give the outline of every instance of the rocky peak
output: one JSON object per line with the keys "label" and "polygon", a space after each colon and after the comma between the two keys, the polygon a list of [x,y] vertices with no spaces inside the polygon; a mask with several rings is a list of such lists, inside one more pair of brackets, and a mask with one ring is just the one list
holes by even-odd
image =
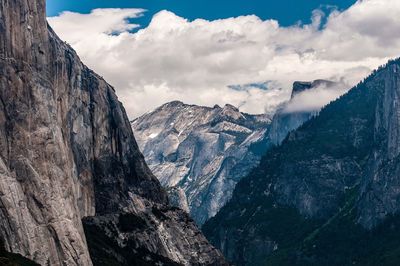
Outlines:
{"label": "rocky peak", "polygon": [[174,109],[178,107],[181,107],[185,105],[183,102],[179,101],[171,101],[173,102],[169,102],[161,106],[160,108],[165,108]]}
{"label": "rocky peak", "polygon": [[226,104],[221,110],[222,115],[228,117],[229,117],[236,120],[243,118],[243,116],[240,112],[238,108],[230,104]]}
{"label": "rocky peak", "polygon": [[231,105],[226,105],[222,108],[218,106],[213,108],[185,104],[177,106],[169,103],[163,106],[169,106],[168,110],[160,108],[133,121],[132,127],[147,161],[155,174],[160,180],[163,185],[169,188],[173,187],[171,197],[185,201],[184,196],[176,194],[176,186],[185,192],[189,206],[191,215],[199,225],[217,212],[229,198],[237,181],[258,162],[260,156],[253,147],[263,139],[271,121],[269,115],[251,115],[242,113],[235,107]]}
{"label": "rocky peak", "polygon": [[311,118],[317,114],[318,110],[313,111],[291,112],[290,113],[286,112],[286,108],[292,103],[294,98],[301,93],[321,87],[334,89],[338,83],[326,80],[317,80],[310,82],[306,82],[298,81],[294,82],[290,101],[284,103],[280,106],[278,108],[272,120],[272,124],[268,133],[268,137],[271,144],[276,145],[280,145],[281,143],[286,137],[288,133],[296,129]]}
{"label": "rocky peak", "polygon": [[293,87],[291,97],[292,98],[297,94],[301,93],[302,92],[311,88],[312,84],[312,82],[307,82],[297,81],[293,83]]}
{"label": "rocky peak", "polygon": [[333,87],[338,84],[337,83],[332,81],[319,79],[320,80],[315,80],[311,82],[297,81],[294,82],[291,96],[291,99],[295,96],[307,90],[315,88],[322,86],[329,88]]}
{"label": "rocky peak", "polygon": [[226,104],[223,109],[227,111],[239,112],[239,109],[236,107],[230,104]]}

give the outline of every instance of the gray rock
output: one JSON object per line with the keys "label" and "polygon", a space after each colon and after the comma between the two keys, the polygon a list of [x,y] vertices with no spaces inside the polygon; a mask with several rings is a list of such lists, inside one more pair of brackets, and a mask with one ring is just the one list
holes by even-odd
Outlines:
{"label": "gray rock", "polygon": [[182,210],[163,204],[156,204],[138,196],[132,194],[132,209],[127,212],[121,212],[117,213],[85,218],[83,221],[90,251],[94,265],[107,265],[107,261],[112,261],[124,266],[137,265],[183,265],[187,266],[198,265],[208,265],[223,266],[228,265],[223,258],[218,250],[211,246],[204,236],[200,233],[194,221]]}
{"label": "gray rock", "polygon": [[[169,209],[167,195],[147,166],[134,138],[127,116],[112,87],[81,63],[75,52],[55,35],[45,20],[45,0],[12,0],[0,2],[0,237],[7,251],[18,253],[43,265],[92,265],[91,255],[96,248],[87,245],[86,237],[92,239],[90,234],[85,235],[81,219],[87,216],[100,223],[98,228],[107,217],[117,217],[123,213],[142,215],[152,233],[136,238],[136,234],[130,234],[130,240],[136,243],[129,252],[134,253],[138,247],[143,256],[154,253],[176,263],[187,264],[196,259],[202,264],[219,263],[223,265],[224,259],[204,238],[198,230],[179,210]],[[108,237],[122,246],[121,235],[116,231],[106,233]],[[157,208],[169,210],[165,216],[170,218],[167,222],[151,212],[157,212]],[[150,241],[163,242],[164,249],[154,249]],[[96,231],[100,235],[106,232]]]}
{"label": "gray rock", "polygon": [[237,108],[231,105],[227,105],[222,108],[218,106],[211,108],[184,104],[180,102],[172,102],[164,105],[132,122],[132,127],[140,147],[144,154],[147,162],[154,173],[165,187],[179,187],[185,192],[189,206],[191,216],[198,224],[202,224],[216,213],[229,199],[237,182],[248,173],[260,161],[261,155],[256,148],[257,144],[263,141],[270,123],[270,115],[251,115],[239,112]]}
{"label": "gray rock", "polygon": [[183,189],[178,187],[170,187],[172,188],[167,188],[167,192],[169,197],[170,205],[178,208],[183,210],[188,213],[190,212],[189,206],[186,195]]}

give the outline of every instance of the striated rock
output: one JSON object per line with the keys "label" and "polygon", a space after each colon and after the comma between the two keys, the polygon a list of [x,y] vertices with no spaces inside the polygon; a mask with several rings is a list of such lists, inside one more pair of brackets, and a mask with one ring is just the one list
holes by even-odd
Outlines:
{"label": "striated rock", "polygon": [[[20,254],[42,265],[93,265],[103,265],[96,257],[91,258],[90,254],[102,257],[111,252],[117,257],[127,261],[125,250],[130,254],[140,252],[142,257],[153,256],[178,264],[187,265],[197,259],[201,265],[215,264],[224,265],[224,258],[204,238],[198,230],[182,211],[169,208],[167,195],[147,166],[134,138],[127,116],[112,87],[81,63],[75,52],[66,44],[60,40],[48,26],[45,17],[45,0],[5,0],[0,2],[0,237],[7,251]],[[112,228],[115,220],[123,215],[136,215],[145,221],[146,229],[140,236],[134,233],[136,224],[128,224],[123,234],[115,230],[107,231],[106,224]],[[117,241],[119,249],[98,251],[91,240],[97,236],[105,235],[113,241]],[[95,227],[97,231],[85,230],[81,222],[85,217],[85,229]]]}
{"label": "striated rock", "polygon": [[394,60],[378,70],[348,93],[326,107],[316,116],[288,136],[280,146],[269,151],[255,170],[238,184],[231,200],[214,218],[204,225],[203,230],[210,240],[223,251],[227,258],[237,265],[394,265],[400,264],[398,248],[400,241],[396,232],[400,226],[399,203],[400,188],[399,190],[400,163],[398,159],[400,143],[398,138],[400,130],[399,118],[400,60]]}
{"label": "striated rock", "polygon": [[[379,91],[379,100],[374,110],[375,119],[374,123],[371,127],[374,131],[374,140],[373,151],[369,158],[365,173],[365,178],[361,181],[360,196],[360,200],[358,208],[359,213],[358,222],[367,228],[373,228],[389,215],[397,214],[400,210],[400,115],[400,65],[398,60],[397,62],[388,65],[385,70],[377,73],[376,81],[368,85]],[[354,141],[359,142],[358,137]]]}
{"label": "striated rock", "polygon": [[[69,105],[75,104],[82,107],[86,99],[88,104],[89,92],[83,89],[76,90],[76,96],[68,93],[73,84],[81,81],[72,79],[72,62],[66,59],[74,59],[74,54],[70,54],[47,27],[44,13],[45,7],[44,1],[2,1],[0,5],[0,73],[0,145],[1,149],[0,174],[1,237],[7,250],[24,255],[41,264],[58,265],[62,263],[69,264],[91,265],[80,218],[87,215],[94,215],[94,198],[93,189],[83,187],[87,177],[78,172],[71,148],[73,142],[70,127],[74,112]],[[83,65],[76,65],[77,69],[82,69]]]}
{"label": "striated rock", "polygon": [[216,213],[229,199],[237,182],[256,166],[261,156],[257,146],[263,140],[271,122],[269,115],[252,115],[241,113],[235,106],[227,105],[222,108],[218,106],[211,108],[184,104],[180,102],[172,102],[164,105],[132,122],[132,126],[140,147],[144,154],[147,162],[152,170],[166,188],[178,187],[185,192],[189,206],[191,216],[198,224],[202,224]]}

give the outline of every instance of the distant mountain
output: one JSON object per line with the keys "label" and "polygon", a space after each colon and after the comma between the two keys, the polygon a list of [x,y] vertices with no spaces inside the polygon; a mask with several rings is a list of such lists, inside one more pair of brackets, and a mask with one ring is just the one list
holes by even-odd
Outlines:
{"label": "distant mountain", "polygon": [[319,115],[307,122],[287,137],[280,146],[272,149],[264,156],[259,166],[238,184],[229,203],[213,218],[203,226],[203,231],[212,243],[221,249],[228,259],[238,265],[400,265],[400,69],[400,60],[395,60],[376,71],[369,77],[346,94],[320,111]]}
{"label": "distant mountain", "polygon": [[[305,93],[313,94],[317,90],[334,91],[337,95],[343,92],[344,84],[339,83],[326,80],[316,80],[311,82],[304,82],[298,81],[294,82],[290,101],[284,103],[279,106],[275,114],[266,138],[269,147],[272,145],[279,145],[286,137],[288,133],[296,129],[313,116],[317,114],[322,106],[319,104],[312,105],[316,108],[311,109],[297,108],[297,110],[291,110],[289,109],[291,105],[296,103],[298,98],[302,96]],[[319,99],[307,99],[307,101],[319,101]],[[306,103],[310,105],[310,102]]]}
{"label": "distant mountain", "polygon": [[[256,167],[265,151],[274,145],[278,144],[286,137],[287,133],[295,129],[313,116],[317,111],[308,111],[289,113],[284,110],[291,100],[279,107],[274,116],[270,114],[260,115],[252,115],[241,112],[232,105],[227,105],[222,108],[218,106],[211,108],[185,104],[181,102],[174,102],[168,103],[145,115],[133,121],[132,126],[135,136],[149,166],[165,187],[178,187],[185,192],[191,215],[198,224],[202,224],[217,213],[222,206],[229,200],[238,181]],[[303,84],[302,90],[312,90],[323,85],[330,85],[335,83],[320,80]],[[297,90],[299,82],[295,82],[293,96],[301,93]],[[175,192],[172,198],[177,199],[175,190],[171,190]],[[181,193],[179,198],[186,202]],[[178,206],[182,205],[174,200]]]}
{"label": "distant mountain", "polygon": [[165,187],[179,187],[185,191],[189,205],[191,215],[198,224],[202,224],[209,218],[216,214],[229,198],[237,182],[259,163],[260,155],[251,150],[253,144],[258,142],[264,137],[272,118],[267,115],[251,115],[242,113],[235,107],[227,105],[222,108],[218,106],[211,108],[184,104],[180,102],[172,102],[162,106],[154,111],[139,118],[132,122],[132,127],[140,148],[145,156],[147,162],[154,173]]}

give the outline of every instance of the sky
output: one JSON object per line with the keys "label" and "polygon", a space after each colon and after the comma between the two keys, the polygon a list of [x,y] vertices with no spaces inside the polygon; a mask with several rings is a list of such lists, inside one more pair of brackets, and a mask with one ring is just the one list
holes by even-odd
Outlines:
{"label": "sky", "polygon": [[273,113],[277,106],[289,98],[293,82],[298,80],[307,81],[318,79],[327,79],[338,82],[338,89],[334,91],[321,88],[298,99],[295,110],[300,112],[302,108],[320,108],[344,93],[381,64],[400,55],[400,0],[361,0],[357,1],[299,0],[273,1],[257,0],[235,1],[183,0],[93,1],[72,0],[66,1],[48,0],[48,20],[55,31],[76,50],[83,62],[100,74],[115,88],[131,119],[139,116],[169,101],[180,100],[187,103],[211,106],[216,105],[232,104],[249,113]]}
{"label": "sky", "polygon": [[262,19],[275,19],[279,21],[281,25],[288,26],[295,24],[300,21],[306,23],[310,23],[310,15],[313,10],[319,8],[328,8],[335,5],[338,9],[345,9],[355,3],[355,0],[275,0],[192,0],[188,1],[182,0],[83,0],[47,0],[47,10],[48,16],[55,16],[64,11],[70,11],[82,13],[90,13],[91,10],[98,8],[140,8],[148,11],[144,16],[135,21],[143,26],[147,26],[151,20],[152,16],[162,10],[168,10],[179,16],[192,20],[199,18],[210,20],[220,19],[245,15],[256,15]]}

